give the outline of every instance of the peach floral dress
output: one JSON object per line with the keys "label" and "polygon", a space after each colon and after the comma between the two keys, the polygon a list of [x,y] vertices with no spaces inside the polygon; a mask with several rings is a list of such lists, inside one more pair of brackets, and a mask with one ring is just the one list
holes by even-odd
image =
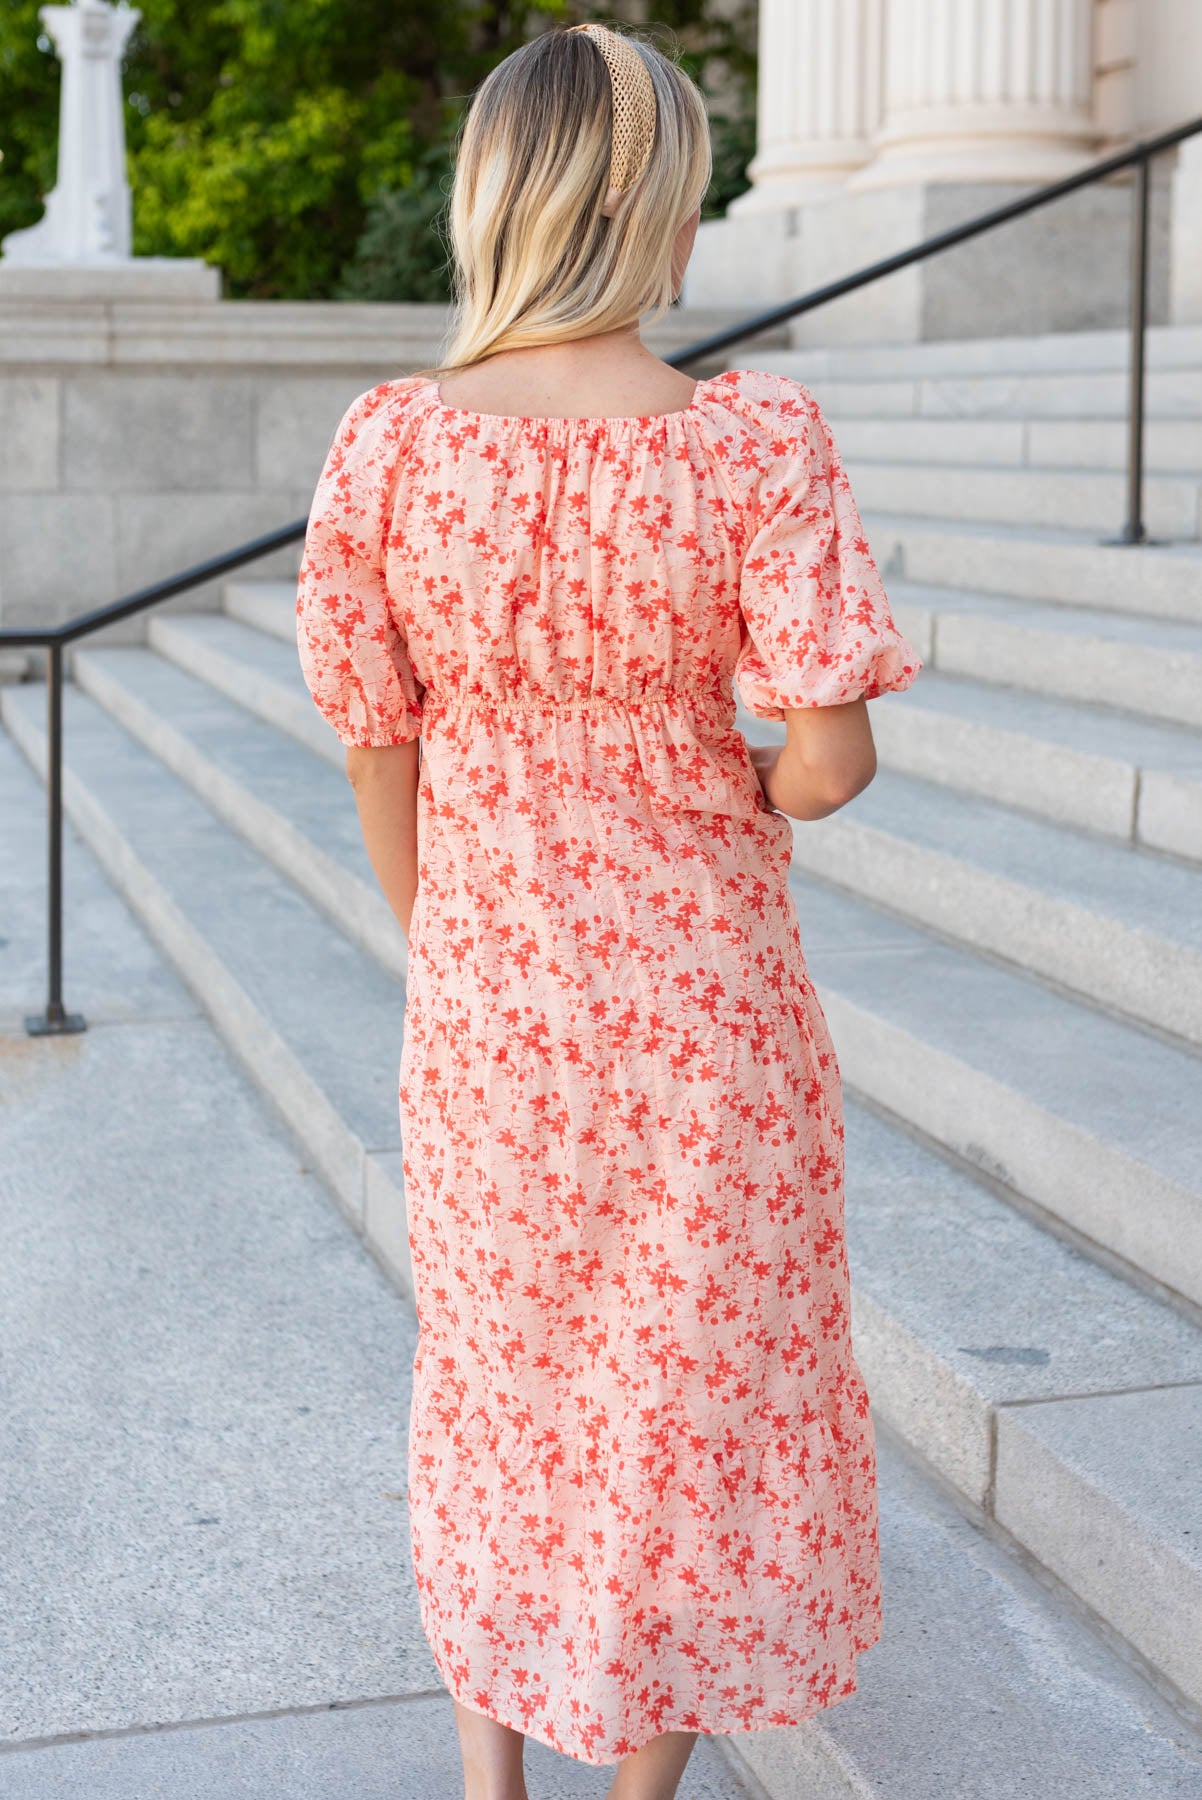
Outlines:
{"label": "peach floral dress", "polygon": [[429,376],[385,382],[352,404],[338,431],[313,503],[298,595],[299,656],[315,702],[346,745],[388,746],[420,736],[419,885],[411,929],[399,1090],[403,1160],[419,1326],[408,1448],[411,1544],[423,1626],[448,1690],[466,1705],[590,1764],[611,1764],[666,1730],[730,1733],[795,1724],[856,1691],[858,1658],[881,1634],[875,1449],[868,1395],[849,1340],[840,1074],[826,1021],[808,975],[788,880],[793,825],[766,802],[734,717],[732,683],[761,718],[909,686],[922,664],[893,621],[829,427],[808,389],[783,375],[735,370],[698,383],[689,408],[665,416],[561,418],[488,415],[446,406]]}

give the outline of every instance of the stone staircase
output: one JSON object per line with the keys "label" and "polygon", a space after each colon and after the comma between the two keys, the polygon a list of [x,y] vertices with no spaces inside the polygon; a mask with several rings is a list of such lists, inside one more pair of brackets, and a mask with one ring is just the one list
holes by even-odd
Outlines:
{"label": "stone staircase", "polygon": [[[810,384],[835,425],[899,621],[928,661],[916,687],[872,704],[881,770],[871,787],[832,819],[795,828],[794,888],[808,961],[835,1037],[847,1091],[847,1219],[855,1340],[879,1429],[886,1636],[862,1661],[860,1694],[801,1729],[732,1737],[732,1768],[769,1800],[1097,1800],[1202,1796],[1202,545],[1202,331],[1151,334],[1150,522],[1179,541],[1146,550],[1100,544],[1122,521],[1123,340],[1119,334],[801,353],[761,360]],[[324,1176],[340,1207],[402,1290],[410,1289],[395,1093],[406,949],[362,850],[339,744],[314,710],[297,669],[291,585],[241,580],[226,586],[223,612],[153,616],[146,644],[81,647],[65,704],[68,814]],[[42,690],[28,683],[2,690],[3,721],[35,765],[45,761]],[[770,742],[782,729],[739,712],[748,737]]]}

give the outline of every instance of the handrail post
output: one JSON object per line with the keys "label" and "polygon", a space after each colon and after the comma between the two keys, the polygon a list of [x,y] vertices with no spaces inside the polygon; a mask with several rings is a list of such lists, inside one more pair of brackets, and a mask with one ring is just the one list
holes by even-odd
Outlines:
{"label": "handrail post", "polygon": [[26,1016],[27,1034],[36,1036],[75,1033],[87,1029],[83,1015],[66,1012],[62,998],[62,864],[63,840],[62,778],[62,711],[63,647],[61,641],[47,645],[47,775],[48,813],[48,995],[45,1012]]}
{"label": "handrail post", "polygon": [[1149,218],[1150,214],[1150,156],[1144,153],[1135,165],[1131,239],[1130,321],[1126,521],[1117,543],[1135,545],[1148,541],[1144,516],[1144,445]]}

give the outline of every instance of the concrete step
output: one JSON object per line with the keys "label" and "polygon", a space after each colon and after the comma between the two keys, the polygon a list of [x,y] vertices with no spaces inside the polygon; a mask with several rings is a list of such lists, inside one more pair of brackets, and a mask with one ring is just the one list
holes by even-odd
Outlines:
{"label": "concrete step", "polygon": [[882,1430],[878,1437],[885,1630],[880,1642],[860,1659],[860,1691],[820,1716],[819,1725],[734,1735],[726,1743],[773,1800],[1062,1800],[1191,1800],[1202,1792],[1202,1752],[1196,1730],[1174,1714],[1094,1636],[1058,1594],[1050,1594],[1006,1545],[993,1541],[936,1492]]}
{"label": "concrete step", "polygon": [[[264,632],[225,614],[194,614],[151,618],[147,639],[154,650],[291,736],[340,770],[345,768],[345,751],[316,708],[302,678],[295,641],[283,642],[279,634]],[[277,597],[274,608],[277,617],[282,607]],[[294,593],[288,584],[274,584]]]}
{"label": "concrete step", "polygon": [[[1077,828],[1202,862],[1202,732],[1162,724],[1103,707],[1035,695],[962,676],[942,674],[928,663],[919,682],[903,692],[883,695],[873,704],[871,717],[879,764]],[[785,742],[785,726],[753,717],[740,703],[735,717],[739,730],[762,741]]]}
{"label": "concrete step", "polygon": [[[1120,372],[1043,373],[887,374],[861,378],[810,372],[783,354],[776,358],[741,358],[736,366],[765,368],[801,380],[817,398],[837,428],[857,418],[1041,420],[1125,419],[1128,400],[1128,376]],[[1202,412],[1202,368],[1153,370],[1147,375],[1146,420],[1196,420]]]}
{"label": "concrete step", "polygon": [[[993,1447],[1000,1408],[1074,1395],[1202,1381],[1202,1334],[1170,1309],[1054,1239],[924,1148],[851,1102],[849,1106],[849,1242],[857,1332],[876,1409],[970,1500],[989,1512],[997,1477]],[[314,1130],[304,1109],[317,1089],[336,1107],[347,1098],[342,1068],[321,1066],[352,1035],[382,1069],[389,1062],[378,1022],[379,995],[361,969],[309,942],[316,917],[300,901],[282,905],[275,876],[248,880],[255,859],[140,749],[83,695],[69,694],[68,809],[219,1021],[304,1141]],[[212,696],[205,705],[203,685],[141,651],[114,648],[80,659],[89,680],[148,740],[156,706],[173,722],[168,751],[200,788],[211,788],[214,766],[257,768],[265,726],[249,717],[238,734],[235,708]],[[337,855],[343,837],[331,804],[312,805],[303,779],[274,794],[278,815],[290,810],[293,840],[312,832],[319,861]],[[36,756],[42,714],[31,691],[13,691],[5,717]],[[358,1192],[357,1170],[328,1153],[317,1160],[342,1196]],[[331,1034],[312,1012],[313,994],[337,993],[343,1028]],[[259,1016],[253,1038],[221,1002],[232,985]],[[298,1053],[295,966],[303,957],[308,1013]],[[1115,1595],[1091,1602],[1102,1619],[1121,1614],[1128,1600],[1119,1568]],[[264,803],[255,774],[241,827],[255,833]],[[284,1058],[260,1056],[263,1039],[292,1048],[308,1092]],[[403,1201],[393,1191],[388,1248],[394,1265]],[[362,1144],[372,1133],[360,1120],[348,1120],[341,1137]],[[204,891],[215,867],[221,869],[221,902],[216,911]],[[222,807],[237,823],[236,781],[230,777]],[[942,1246],[937,1274],[925,1265],[933,1242]],[[1192,1604],[1193,1586],[1178,1572],[1181,1602]],[[1156,1646],[1140,1650],[1158,1669]]]}
{"label": "concrete step", "polygon": [[[172,961],[261,1091],[272,1101],[331,1188],[341,1207],[406,1293],[412,1290],[401,1182],[401,1152],[395,1078],[402,1043],[403,989],[375,960],[330,927],[329,920],[90,698],[70,685],[65,695],[65,805],[75,827],[144,925]],[[2,720],[35,767],[45,769],[44,689],[28,684],[2,690]],[[317,1010],[314,996],[339,995],[339,1003]]]}
{"label": "concrete step", "polygon": [[[1127,514],[1124,478],[1116,472],[1048,467],[1008,467],[988,462],[978,465],[867,460],[846,455],[847,468],[858,503],[863,513],[900,515],[915,519],[939,519],[1118,535]],[[1200,533],[1202,487],[1196,475],[1149,474],[1144,483],[1145,524],[1151,534],[1173,540],[1196,541]]]}
{"label": "concrete step", "polygon": [[[837,421],[838,442],[849,463],[882,462],[959,465],[1125,472],[1127,452],[1126,420],[1089,418],[1044,420],[937,417],[851,417]],[[1202,419],[1152,419],[1146,422],[1144,449],[1145,468],[1152,473],[1178,474],[1202,471]]]}
{"label": "concrete step", "polygon": [[[736,366],[764,369],[793,377],[809,387],[837,425],[857,418],[876,419],[1124,421],[1127,417],[1129,340],[1127,332],[1081,333],[1021,337],[795,350],[747,350],[737,354]],[[1149,430],[1163,420],[1197,421],[1202,415],[1202,358],[1197,327],[1155,328],[1149,334],[1145,405]]]}
{"label": "concrete step", "polygon": [[1119,1270],[1202,1308],[1202,1128],[1198,1106],[1202,1061],[1195,1052],[1089,1007],[1019,971],[988,960],[798,872],[791,879],[807,962],[831,1023],[845,1079],[861,1096],[912,1126],[984,1177],[1010,1200]]}
{"label": "concrete step", "polygon": [[[1130,334],[1124,327],[1106,329],[923,340],[919,342],[842,345],[767,350],[742,367],[778,367],[803,380],[822,377],[868,382],[887,377],[960,377],[990,372],[1005,376],[1118,373],[1125,374],[1129,364]],[[1148,371],[1184,371],[1202,369],[1202,326],[1194,325],[1149,326],[1146,336],[1146,360]]]}
{"label": "concrete step", "polygon": [[891,589],[898,581],[1079,609],[1202,625],[1202,548],[1186,543],[1132,546],[1102,542],[1113,534],[1075,533],[1060,529],[951,522],[875,513],[864,507],[862,520],[874,554]]}
{"label": "concrete step", "polygon": [[1145,1393],[1101,1394],[1066,1402],[1006,1409],[999,1418],[996,1508],[1017,1540],[1085,1602],[1095,1608],[1139,1653],[1150,1654],[1159,1671],[1197,1703],[1202,1691],[1202,1520],[1195,1455],[1202,1438],[1202,1385],[1170,1385]]}
{"label": "concrete step", "polygon": [[868,789],[832,817],[794,827],[794,866],[903,915],[962,943],[1006,959],[1103,1006],[1202,1046],[1202,871],[1134,848],[1076,832],[928,781],[882,769]]}
{"label": "concrete step", "polygon": [[407,974],[406,940],[380,890],[367,857],[345,774],[306,746],[282,743],[278,729],[165,657],[142,647],[80,650],[75,659],[75,679],[80,686],[230,825],[295,883],[327,916],[402,982]]}
{"label": "concrete step", "polygon": [[[1027,693],[962,676],[944,675],[929,664],[910,690],[882,696],[871,712],[880,765],[968,792],[1071,826],[1202,862],[1202,732],[1162,724],[1098,706]],[[773,730],[783,740],[783,726]]]}
{"label": "concrete step", "polygon": [[1195,1317],[1136,1285],[992,1190],[960,1162],[953,1162],[851,1093],[846,1098],[849,1255],[855,1286],[857,1347],[873,1398],[887,1422],[974,1505],[992,1511],[997,1474],[994,1419],[999,1409],[1084,1396],[1202,1385],[1202,1329]]}
{"label": "concrete step", "polygon": [[297,640],[297,583],[290,581],[243,578],[227,582],[223,590],[223,610],[232,618],[275,637],[295,648]]}
{"label": "concrete step", "polygon": [[[970,1176],[849,1098],[845,1104],[847,1139],[847,1242],[853,1281],[854,1344],[875,1414],[960,1493],[1054,1571],[1193,1705],[1202,1702],[1202,1504],[1192,1460],[1178,1446],[1202,1441],[1202,1328],[1044,1230]],[[1123,1555],[1122,1515],[1139,1556]],[[1149,1409],[1147,1430],[1139,1423],[1141,1401]]]}
{"label": "concrete step", "polygon": [[899,577],[886,582],[897,621],[926,661],[927,669],[1068,700],[1091,703],[1190,728],[1202,727],[1202,626],[1095,609],[1006,599],[995,595],[912,582]]}

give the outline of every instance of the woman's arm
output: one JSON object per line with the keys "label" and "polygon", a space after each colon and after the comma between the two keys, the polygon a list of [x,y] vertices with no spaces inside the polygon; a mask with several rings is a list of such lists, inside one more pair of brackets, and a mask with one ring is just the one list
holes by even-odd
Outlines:
{"label": "woman's arm", "polygon": [[835,812],[867,787],[876,773],[877,761],[866,702],[863,698],[836,705],[801,709],[785,709],[787,740],[784,746],[751,746],[750,754],[766,798],[776,810],[800,820],[816,820]]}
{"label": "woman's arm", "polygon": [[401,744],[377,748],[347,747],[346,771],[353,788],[365,846],[382,891],[407,937],[418,883],[417,799],[420,739],[415,738]]}

